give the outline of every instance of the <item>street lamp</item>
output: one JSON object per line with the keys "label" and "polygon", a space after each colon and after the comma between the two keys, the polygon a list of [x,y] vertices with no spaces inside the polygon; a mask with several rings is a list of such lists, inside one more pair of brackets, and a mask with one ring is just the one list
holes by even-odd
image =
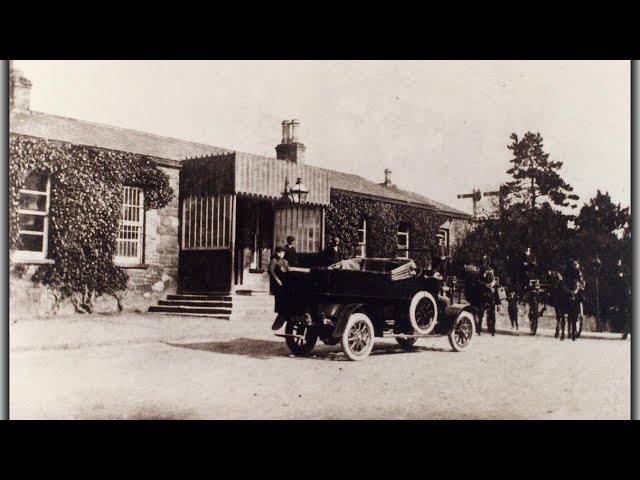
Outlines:
{"label": "street lamp", "polygon": [[304,203],[309,192],[309,190],[303,185],[300,177],[298,177],[295,185],[287,191],[288,182],[286,183],[285,188],[285,193],[288,197],[291,202],[297,204]]}

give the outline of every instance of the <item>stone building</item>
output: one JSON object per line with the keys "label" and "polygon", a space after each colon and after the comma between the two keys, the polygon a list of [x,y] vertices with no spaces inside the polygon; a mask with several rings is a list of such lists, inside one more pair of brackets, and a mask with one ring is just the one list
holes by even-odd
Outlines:
{"label": "stone building", "polygon": [[[302,258],[314,256],[324,248],[327,235],[327,216],[332,214],[331,204],[345,195],[392,208],[438,215],[442,222],[439,226],[451,251],[474,224],[470,215],[393,185],[387,169],[384,182],[376,183],[359,176],[317,167],[306,163],[305,147],[300,138],[298,120],[282,121],[282,139],[273,158],[33,111],[29,102],[31,83],[19,70],[10,70],[10,136],[20,136],[114,151],[127,152],[152,158],[168,177],[175,196],[167,206],[144,212],[140,189],[123,185],[122,191],[124,206],[114,263],[126,270],[129,278],[123,304],[127,310],[189,311],[189,298],[178,295],[246,294],[264,292],[268,289],[266,267],[274,246],[284,244],[286,236],[293,235]],[[35,239],[26,251],[11,251],[11,262],[26,265],[28,274],[21,279],[11,279],[10,307],[19,309],[31,304],[38,312],[46,310],[47,291],[29,282],[29,276],[40,264],[54,262],[47,250],[47,210],[43,207],[39,231],[20,231],[26,238]],[[397,248],[370,247],[371,237],[377,235],[363,216],[362,225],[352,226],[354,240],[348,246],[349,254],[365,256],[409,256],[429,248],[419,222],[391,226],[389,242]],[[40,191],[29,194],[49,198],[46,178]],[[208,314],[205,307],[192,309],[191,313]]]}

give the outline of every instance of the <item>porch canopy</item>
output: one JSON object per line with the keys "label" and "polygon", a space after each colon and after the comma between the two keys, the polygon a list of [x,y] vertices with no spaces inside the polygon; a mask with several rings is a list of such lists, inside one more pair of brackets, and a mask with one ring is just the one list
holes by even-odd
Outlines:
{"label": "porch canopy", "polygon": [[286,184],[290,189],[299,177],[309,191],[305,205],[326,206],[330,204],[330,191],[328,173],[323,169],[293,162],[239,152],[229,153],[183,160],[180,178],[180,192],[182,196],[195,195],[238,195],[268,200],[282,200]]}

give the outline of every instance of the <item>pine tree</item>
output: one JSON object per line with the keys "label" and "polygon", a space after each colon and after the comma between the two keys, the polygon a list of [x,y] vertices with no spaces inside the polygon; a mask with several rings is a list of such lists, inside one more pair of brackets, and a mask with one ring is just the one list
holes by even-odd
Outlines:
{"label": "pine tree", "polygon": [[521,140],[514,132],[510,137],[512,142],[507,148],[513,152],[513,157],[510,161],[512,167],[506,172],[513,177],[513,181],[506,183],[508,195],[523,203],[523,207],[535,210],[539,201],[543,203],[548,202],[555,206],[576,208],[575,202],[579,197],[572,193],[573,187],[565,182],[558,173],[563,164],[562,162],[549,160],[550,154],[544,152],[543,137],[538,133],[526,132]]}

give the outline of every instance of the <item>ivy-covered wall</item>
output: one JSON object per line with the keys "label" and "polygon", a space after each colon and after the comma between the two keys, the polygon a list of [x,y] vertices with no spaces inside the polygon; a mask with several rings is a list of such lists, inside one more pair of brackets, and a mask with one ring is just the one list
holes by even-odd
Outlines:
{"label": "ivy-covered wall", "polygon": [[403,222],[409,225],[409,248],[417,250],[410,253],[410,257],[422,268],[429,266],[431,262],[430,253],[438,228],[447,220],[444,216],[436,212],[415,207],[381,201],[338,190],[331,190],[331,205],[327,208],[325,217],[326,243],[334,236],[338,236],[342,241],[342,255],[347,256],[352,256],[358,241],[358,229],[364,217],[367,221],[367,255],[373,257],[393,257],[396,249],[398,225]]}
{"label": "ivy-covered wall", "polygon": [[[160,169],[152,158],[128,153],[81,146],[12,134],[9,143],[9,243],[10,249],[20,248],[18,207],[20,200],[19,192],[29,171],[47,174],[51,179],[51,196],[49,214],[48,258],[54,263],[38,265],[30,278],[33,283],[46,286],[56,305],[68,298],[77,312],[89,312],[96,298],[105,295],[118,299],[119,307],[122,293],[127,286],[128,276],[125,270],[113,263],[120,214],[122,206],[122,185],[129,185],[144,189],[145,211],[166,207],[174,197],[174,191],[170,184],[168,175]],[[19,277],[27,271],[24,265],[9,264],[14,277]]]}

